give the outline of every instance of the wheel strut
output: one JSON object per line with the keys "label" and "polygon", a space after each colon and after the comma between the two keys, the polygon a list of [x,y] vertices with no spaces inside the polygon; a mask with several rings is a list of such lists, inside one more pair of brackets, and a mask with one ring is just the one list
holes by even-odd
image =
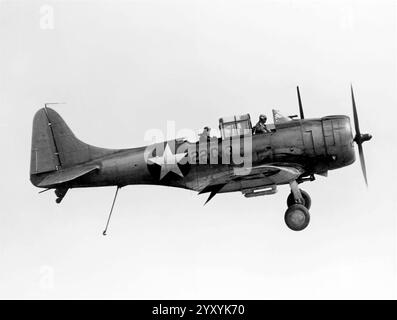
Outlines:
{"label": "wheel strut", "polygon": [[304,204],[304,200],[301,192],[299,188],[298,184],[296,180],[295,180],[291,182],[290,183],[291,191],[294,197],[296,205],[297,204]]}

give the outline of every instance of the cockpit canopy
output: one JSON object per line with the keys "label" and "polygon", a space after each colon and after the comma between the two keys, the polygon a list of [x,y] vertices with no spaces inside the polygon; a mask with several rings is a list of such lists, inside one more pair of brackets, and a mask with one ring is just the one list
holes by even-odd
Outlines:
{"label": "cockpit canopy", "polygon": [[252,125],[249,114],[239,115],[241,116],[224,117],[219,119],[219,128],[223,139],[228,138],[233,136],[237,136],[249,134],[252,134]]}
{"label": "cockpit canopy", "polygon": [[[228,117],[224,117],[219,119],[219,128],[221,133],[222,139],[229,138],[235,136],[239,136],[243,135],[252,134],[252,128],[253,128],[250,116],[249,114],[240,115]],[[271,131],[275,131],[277,124],[279,124],[292,121],[292,116],[287,117],[281,114],[280,111],[273,109],[272,111],[273,119],[273,123],[266,123],[267,128]]]}

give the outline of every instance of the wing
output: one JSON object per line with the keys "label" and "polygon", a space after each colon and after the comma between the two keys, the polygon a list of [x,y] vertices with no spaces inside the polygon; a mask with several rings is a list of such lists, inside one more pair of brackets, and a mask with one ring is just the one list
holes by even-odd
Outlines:
{"label": "wing", "polygon": [[296,179],[304,172],[303,168],[295,164],[283,164],[281,165],[262,165],[254,167],[243,168],[235,168],[229,173],[217,178],[212,179],[212,181],[200,190],[199,194],[210,192],[212,192],[206,202],[206,203],[214,197],[217,193],[237,191],[252,188],[262,187],[265,186],[286,184]]}
{"label": "wing", "polygon": [[276,185],[285,184],[297,179],[304,171],[302,167],[294,164],[285,164],[281,165],[263,165],[255,167],[241,168],[234,168],[234,175],[231,180],[235,181],[242,180],[247,180],[245,181],[260,179],[262,180],[262,185]]}

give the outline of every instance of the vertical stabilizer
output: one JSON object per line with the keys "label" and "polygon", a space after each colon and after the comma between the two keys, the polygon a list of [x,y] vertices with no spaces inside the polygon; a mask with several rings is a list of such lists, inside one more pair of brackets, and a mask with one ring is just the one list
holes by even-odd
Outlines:
{"label": "vertical stabilizer", "polygon": [[34,117],[33,124],[30,174],[31,180],[34,185],[38,185],[49,173],[56,171],[60,171],[71,168],[75,166],[89,162],[114,153],[121,150],[104,149],[92,146],[81,141],[76,137],[58,113],[50,108],[43,108],[38,110]]}

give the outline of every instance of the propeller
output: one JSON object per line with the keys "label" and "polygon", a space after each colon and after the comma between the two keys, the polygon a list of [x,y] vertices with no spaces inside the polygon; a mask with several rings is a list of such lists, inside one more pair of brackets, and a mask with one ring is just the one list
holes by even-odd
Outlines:
{"label": "propeller", "polygon": [[371,134],[361,134],[360,130],[358,117],[354,94],[352,84],[351,87],[351,92],[352,102],[354,121],[355,130],[356,134],[353,140],[357,143],[358,147],[361,166],[365,182],[368,187],[368,185],[366,167],[363,149],[362,144],[367,141],[371,140],[372,136]]}

